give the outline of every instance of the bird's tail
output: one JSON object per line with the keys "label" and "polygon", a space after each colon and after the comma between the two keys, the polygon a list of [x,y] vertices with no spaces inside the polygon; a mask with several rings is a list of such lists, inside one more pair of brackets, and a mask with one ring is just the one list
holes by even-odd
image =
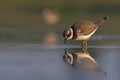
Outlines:
{"label": "bird's tail", "polygon": [[108,73],[104,71],[104,70],[99,67],[98,66],[95,70],[102,73],[106,76],[108,75]]}
{"label": "bird's tail", "polygon": [[95,21],[95,24],[100,25],[102,25],[108,18],[109,17],[105,17],[101,18]]}

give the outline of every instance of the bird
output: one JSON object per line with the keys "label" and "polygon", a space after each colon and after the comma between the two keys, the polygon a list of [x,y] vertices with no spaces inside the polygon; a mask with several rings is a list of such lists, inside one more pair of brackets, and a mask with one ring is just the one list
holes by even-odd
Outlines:
{"label": "bird", "polygon": [[104,72],[100,67],[94,58],[92,57],[88,51],[74,52],[72,52],[66,51],[64,55],[63,54],[63,59],[65,62],[66,63],[73,67],[73,68],[81,70],[94,71],[96,71],[104,73],[106,76],[107,74],[107,72]]}
{"label": "bird", "polygon": [[83,50],[85,48],[87,48],[87,42],[89,39],[96,31],[99,27],[101,25],[109,18],[107,17],[103,17],[101,18],[97,19],[99,20],[83,20],[73,24],[72,26],[64,30],[63,35],[65,42],[64,41],[65,45],[67,40],[72,40],[70,39],[75,40],[81,40],[82,42],[82,46]]}

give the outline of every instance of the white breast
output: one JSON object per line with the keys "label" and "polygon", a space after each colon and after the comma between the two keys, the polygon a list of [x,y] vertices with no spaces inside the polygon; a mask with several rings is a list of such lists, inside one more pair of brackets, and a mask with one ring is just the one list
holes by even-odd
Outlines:
{"label": "white breast", "polygon": [[97,27],[92,33],[88,35],[84,35],[82,34],[78,36],[76,40],[86,40],[90,38],[95,32],[97,29]]}

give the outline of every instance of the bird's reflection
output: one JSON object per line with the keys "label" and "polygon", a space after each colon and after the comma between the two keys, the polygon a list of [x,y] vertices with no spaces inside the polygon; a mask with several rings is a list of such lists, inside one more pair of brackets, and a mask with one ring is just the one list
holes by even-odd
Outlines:
{"label": "bird's reflection", "polygon": [[90,54],[87,50],[83,51],[84,50],[77,52],[73,52],[67,51],[65,48],[65,52],[63,58],[63,59],[65,62],[66,63],[73,67],[74,68],[82,70],[95,71],[101,72],[105,74],[106,75],[108,74],[102,70],[99,66],[96,61]]}

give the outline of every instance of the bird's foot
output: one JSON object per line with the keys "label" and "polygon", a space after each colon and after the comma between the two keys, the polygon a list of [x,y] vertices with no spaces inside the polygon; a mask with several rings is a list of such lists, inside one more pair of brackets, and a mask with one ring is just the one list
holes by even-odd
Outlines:
{"label": "bird's foot", "polygon": [[87,51],[87,41],[82,41],[82,49],[83,51]]}

